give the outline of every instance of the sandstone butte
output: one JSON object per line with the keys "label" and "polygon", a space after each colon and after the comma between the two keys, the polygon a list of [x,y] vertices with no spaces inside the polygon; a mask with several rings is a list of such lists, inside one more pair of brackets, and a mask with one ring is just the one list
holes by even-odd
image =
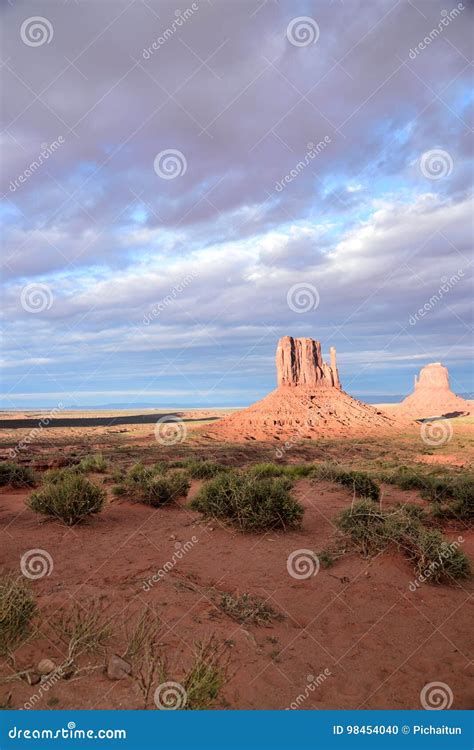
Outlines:
{"label": "sandstone butte", "polygon": [[430,417],[451,417],[469,414],[472,409],[470,404],[451,390],[448,371],[446,367],[438,362],[429,364],[422,368],[418,377],[415,374],[414,391],[401,402],[396,408],[396,414],[405,417],[415,419],[426,419]]}
{"label": "sandstone butte", "polygon": [[394,426],[395,419],[381,411],[353,398],[342,390],[336,362],[336,350],[331,346],[329,364],[323,361],[320,342],[309,338],[296,338],[285,336],[279,340],[276,354],[277,388],[261,400],[241,411],[232,414],[204,429],[209,437],[238,442],[244,440],[298,440],[308,438],[343,435],[365,435],[372,432],[386,431]]}

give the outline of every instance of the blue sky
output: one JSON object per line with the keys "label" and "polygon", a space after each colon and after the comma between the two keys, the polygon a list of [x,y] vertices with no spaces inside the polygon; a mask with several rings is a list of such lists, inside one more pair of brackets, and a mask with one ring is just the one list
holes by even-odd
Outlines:
{"label": "blue sky", "polygon": [[[371,401],[411,391],[414,373],[431,360],[448,365],[455,392],[472,392],[472,45],[473,2],[446,5],[435,0],[362,2],[221,0],[179,6],[166,1],[3,3],[2,132],[2,283],[3,287],[2,406],[8,408],[101,405],[211,406],[249,404],[275,387],[274,353],[279,336],[290,335],[321,339],[324,353],[336,345],[343,388]],[[30,28],[39,15],[39,29]]]}

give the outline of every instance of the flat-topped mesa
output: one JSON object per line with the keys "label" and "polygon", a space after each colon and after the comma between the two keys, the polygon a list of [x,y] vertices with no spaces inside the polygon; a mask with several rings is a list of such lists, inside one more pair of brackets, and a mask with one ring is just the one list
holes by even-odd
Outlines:
{"label": "flat-topped mesa", "polygon": [[340,390],[340,384],[336,361],[336,350],[332,346],[330,350],[330,364],[325,363],[322,358],[320,342],[309,338],[294,338],[286,335],[280,339],[277,347],[276,358],[277,378],[278,386],[293,386],[335,387]]}

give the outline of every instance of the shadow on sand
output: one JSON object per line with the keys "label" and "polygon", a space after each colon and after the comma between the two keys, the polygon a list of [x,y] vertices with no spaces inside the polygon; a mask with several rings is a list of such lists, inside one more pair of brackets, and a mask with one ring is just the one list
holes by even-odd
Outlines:
{"label": "shadow on sand", "polygon": [[[157,423],[158,419],[169,418],[174,421],[179,420],[186,422],[196,422],[203,421],[198,417],[182,417],[182,412],[171,412],[167,413],[143,414],[131,415],[80,417],[68,417],[50,418],[46,415],[42,417],[15,419],[0,419],[0,429],[18,429],[37,428],[78,427],[114,426]],[[213,421],[219,419],[218,415],[213,417],[207,417],[205,421]]]}

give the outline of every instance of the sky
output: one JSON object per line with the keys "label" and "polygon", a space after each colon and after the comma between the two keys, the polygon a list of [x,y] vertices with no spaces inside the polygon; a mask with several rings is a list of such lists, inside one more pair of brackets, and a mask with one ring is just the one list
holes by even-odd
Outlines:
{"label": "sky", "polygon": [[414,374],[425,364],[439,360],[449,368],[452,388],[459,393],[472,393],[472,43],[474,4],[427,0],[203,0],[181,3],[152,0],[2,0],[2,180],[2,408],[124,405],[205,407],[249,404],[275,388],[275,346],[282,335],[307,336],[321,341],[324,355],[335,345],[343,388],[352,395],[374,402],[411,392]]}

